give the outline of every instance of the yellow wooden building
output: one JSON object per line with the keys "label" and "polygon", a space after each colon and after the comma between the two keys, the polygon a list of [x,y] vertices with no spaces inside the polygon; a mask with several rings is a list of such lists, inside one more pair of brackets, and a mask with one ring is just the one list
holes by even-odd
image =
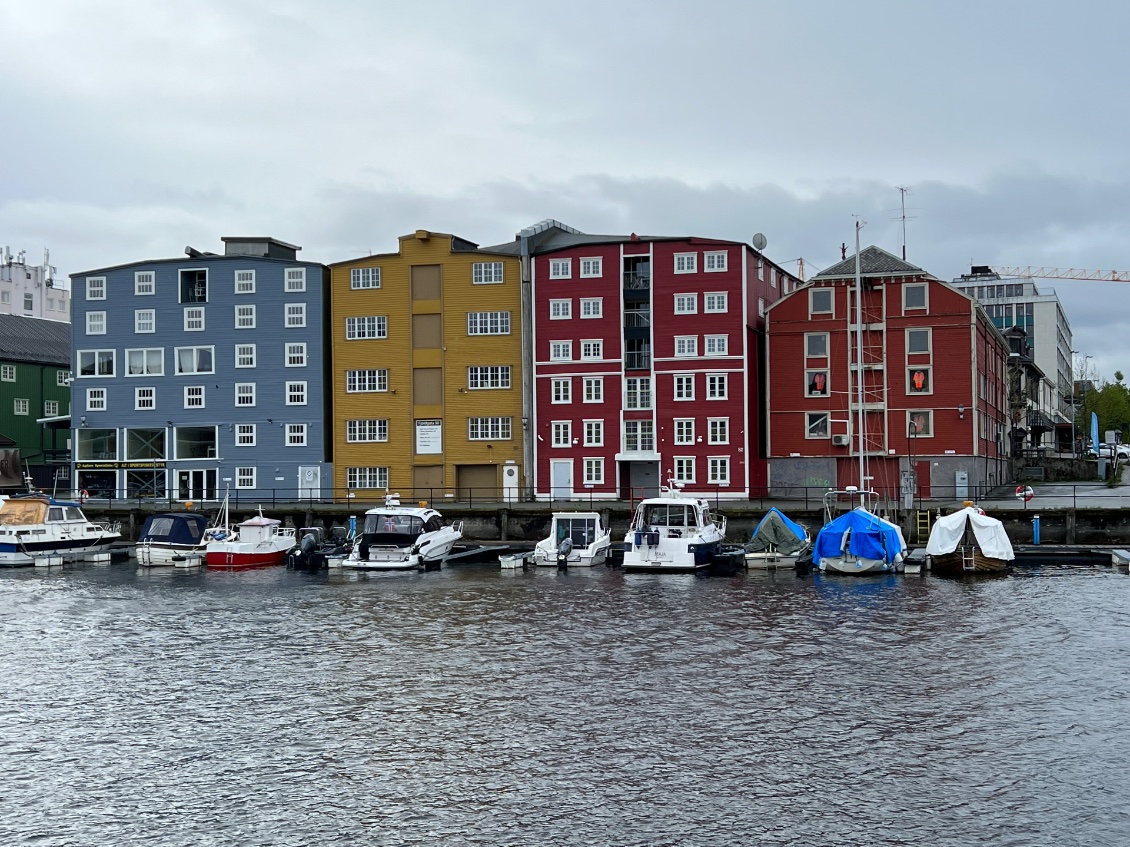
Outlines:
{"label": "yellow wooden building", "polygon": [[420,230],[399,239],[399,251],[331,264],[331,337],[333,361],[334,489],[353,493],[359,504],[378,500],[388,491],[399,493],[405,501],[427,499],[439,506],[446,496],[498,499],[500,495],[517,497],[522,484],[524,439],[520,265],[517,257],[480,250],[475,244],[449,234]]}

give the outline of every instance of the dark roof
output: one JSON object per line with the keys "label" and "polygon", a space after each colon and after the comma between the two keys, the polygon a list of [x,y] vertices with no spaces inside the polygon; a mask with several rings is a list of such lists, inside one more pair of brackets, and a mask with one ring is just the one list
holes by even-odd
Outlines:
{"label": "dark roof", "polygon": [[[450,233],[422,230],[418,230],[413,233],[400,236],[398,242],[413,238],[417,238],[426,233],[426,238],[451,239],[451,253],[467,253],[497,255],[518,255],[517,251],[500,250],[493,248],[481,248],[475,243],[456,235]],[[374,260],[383,259],[396,259],[402,257],[402,252],[399,248],[396,252],[376,253],[330,263],[328,267],[337,268],[360,263],[370,263]]]}
{"label": "dark roof", "polygon": [[654,236],[603,234],[586,234],[553,219],[546,219],[519,232],[513,241],[498,245],[481,248],[485,251],[516,256],[522,255],[523,242],[528,243],[529,254],[538,255],[585,245],[616,244],[628,242],[663,242],[674,241],[685,242],[694,241],[725,244],[736,244],[743,243],[726,239],[698,238],[691,236]]}
{"label": "dark roof", "polygon": [[[926,271],[872,244],[859,252],[860,266],[861,277],[879,277],[909,275],[922,275],[932,278]],[[809,280],[854,278],[855,274],[855,254],[825,269]]]}
{"label": "dark roof", "polygon": [[0,314],[0,360],[49,365],[69,366],[71,359],[71,323],[17,315]]}

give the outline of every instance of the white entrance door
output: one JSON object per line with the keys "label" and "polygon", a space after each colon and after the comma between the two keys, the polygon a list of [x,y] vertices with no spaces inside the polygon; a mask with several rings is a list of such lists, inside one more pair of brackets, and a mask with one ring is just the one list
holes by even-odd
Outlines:
{"label": "white entrance door", "polygon": [[551,499],[570,499],[573,494],[573,460],[551,460]]}
{"label": "white entrance door", "polygon": [[216,500],[216,470],[211,470],[184,470],[178,471],[178,478],[177,495],[180,500]]}
{"label": "white entrance door", "polygon": [[299,466],[299,499],[318,499],[320,496],[320,466]]}

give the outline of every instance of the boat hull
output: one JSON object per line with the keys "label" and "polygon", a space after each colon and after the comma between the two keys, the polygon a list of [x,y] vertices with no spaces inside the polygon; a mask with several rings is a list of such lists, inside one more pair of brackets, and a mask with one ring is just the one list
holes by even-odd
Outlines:
{"label": "boat hull", "polygon": [[927,556],[929,570],[937,576],[965,576],[973,574],[1003,574],[1009,570],[1009,561],[984,555],[979,548],[960,548],[948,554],[932,554]]}
{"label": "boat hull", "polygon": [[115,535],[111,537],[49,541],[36,543],[25,543],[17,545],[6,542],[0,544],[0,567],[23,567],[35,565],[37,560],[59,555],[66,562],[80,561],[89,554],[104,553],[109,552],[110,545],[121,536]]}
{"label": "boat hull", "polygon": [[227,570],[244,570],[265,568],[283,565],[288,548],[262,551],[208,550],[205,559],[208,569]]}
{"label": "boat hull", "polygon": [[863,575],[889,573],[897,572],[899,565],[895,563],[875,559],[852,557],[825,557],[820,561],[819,570],[830,573],[849,575]]}
{"label": "boat hull", "polygon": [[182,545],[153,543],[151,544],[138,544],[135,548],[135,557],[139,565],[149,567],[159,567],[186,566],[187,562],[195,559],[197,564],[202,563],[206,554],[206,545]]}

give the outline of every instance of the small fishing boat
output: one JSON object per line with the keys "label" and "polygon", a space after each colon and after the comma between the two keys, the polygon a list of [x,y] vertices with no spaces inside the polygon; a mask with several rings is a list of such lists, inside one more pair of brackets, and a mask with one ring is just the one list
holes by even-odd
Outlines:
{"label": "small fishing boat", "polygon": [[811,545],[811,540],[807,529],[791,520],[781,511],[773,506],[758,524],[745,548],[744,559],[746,568],[764,568],[795,567],[798,559],[808,551]]}
{"label": "small fishing boat", "polygon": [[670,485],[657,497],[642,500],[636,510],[624,543],[623,570],[627,572],[691,573],[710,569],[721,553],[726,527],[726,518],[712,516],[707,500],[683,494],[676,485]]}
{"label": "small fishing boat", "polygon": [[188,567],[204,564],[207,545],[211,538],[208,519],[202,514],[195,512],[155,514],[147,517],[142,527],[134,552],[138,564],[146,567],[177,566]]}
{"label": "small fishing boat", "polygon": [[552,518],[549,536],[536,544],[532,556],[534,562],[537,566],[562,568],[573,567],[592,567],[606,564],[611,546],[610,528],[604,527],[600,515],[595,512],[554,512]]}
{"label": "small fishing boat", "polygon": [[[849,488],[842,491],[830,491],[825,494],[825,514],[829,518],[818,534],[813,548],[812,563],[814,568],[827,572],[858,575],[900,571],[908,551],[900,527],[872,512],[866,505],[867,499],[875,497],[872,492]],[[831,517],[833,505],[843,495],[861,500],[859,506],[836,517]]]}
{"label": "small fishing boat", "polygon": [[206,546],[205,560],[208,569],[239,570],[277,566],[283,564],[287,553],[296,543],[294,527],[282,528],[280,520],[263,517],[261,506],[257,515],[232,527],[228,526],[228,502],[226,497],[221,510],[221,520],[218,528],[212,531],[212,537]]}
{"label": "small fishing boat", "polygon": [[345,568],[365,570],[422,570],[438,568],[457,542],[462,538],[463,522],[445,525],[439,512],[425,505],[414,507],[401,506],[398,494],[388,494],[384,506],[366,511],[360,538],[342,564]]}
{"label": "small fishing boat", "polygon": [[951,514],[938,518],[931,530],[926,547],[926,560],[929,568],[934,574],[956,576],[983,573],[1004,573],[1015,558],[1014,550],[1001,521],[987,515],[970,501],[966,501],[963,508]]}
{"label": "small fishing boat", "polygon": [[88,520],[78,502],[59,500],[37,491],[27,479],[29,494],[0,496],[0,566],[11,567],[60,564],[75,561],[108,559],[110,546],[121,538],[118,523],[101,523]]}

